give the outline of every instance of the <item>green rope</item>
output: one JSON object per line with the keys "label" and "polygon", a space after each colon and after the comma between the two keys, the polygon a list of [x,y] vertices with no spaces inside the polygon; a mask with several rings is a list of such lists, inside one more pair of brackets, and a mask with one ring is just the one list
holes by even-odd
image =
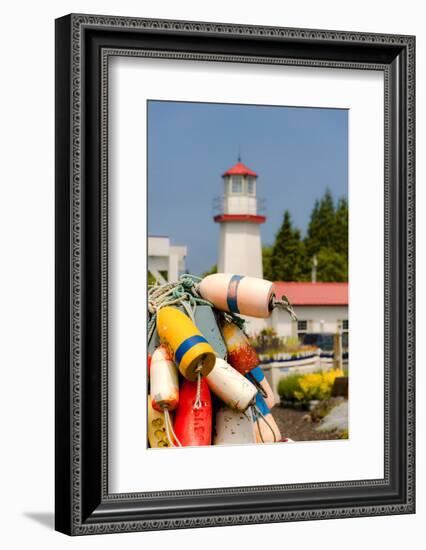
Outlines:
{"label": "green rope", "polygon": [[201,297],[196,290],[196,286],[202,279],[190,274],[185,274],[180,277],[178,281],[170,283],[149,285],[148,288],[148,341],[149,341],[155,329],[157,312],[163,307],[176,305],[181,305],[189,317],[194,321],[194,313],[197,305],[206,305],[213,308],[213,304]]}

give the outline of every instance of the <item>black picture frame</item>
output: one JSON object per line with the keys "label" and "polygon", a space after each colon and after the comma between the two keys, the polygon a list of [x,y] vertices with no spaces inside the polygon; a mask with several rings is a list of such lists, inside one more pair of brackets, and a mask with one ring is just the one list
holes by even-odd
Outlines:
{"label": "black picture frame", "polygon": [[[55,447],[56,457],[56,529],[66,534],[77,535],[165,529],[413,513],[415,509],[414,404],[414,288],[415,40],[413,36],[301,29],[72,14],[56,20],[56,409]],[[385,296],[385,382],[384,479],[354,481],[144,493],[108,494],[107,447],[108,360],[107,347],[107,260],[108,197],[107,144],[108,101],[107,84],[108,57],[113,55],[142,55],[150,57],[255,63],[268,63],[383,71],[385,86],[384,106],[385,126],[384,154],[385,164]]]}

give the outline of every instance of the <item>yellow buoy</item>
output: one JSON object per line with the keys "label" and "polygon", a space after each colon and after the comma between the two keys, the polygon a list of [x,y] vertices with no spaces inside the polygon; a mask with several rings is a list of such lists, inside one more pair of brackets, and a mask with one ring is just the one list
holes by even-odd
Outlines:
{"label": "yellow buoy", "polygon": [[199,373],[203,376],[207,376],[212,370],[215,364],[216,357],[213,349],[189,317],[174,307],[164,307],[159,310],[157,314],[157,329],[158,335],[161,341],[167,344],[173,355],[174,360],[183,376],[190,381],[196,381]]}
{"label": "yellow buoy", "polygon": [[163,412],[160,412],[154,409],[152,405],[152,399],[150,395],[148,395],[148,438],[149,444],[151,448],[170,447],[170,442],[167,436],[165,424],[165,417]]}

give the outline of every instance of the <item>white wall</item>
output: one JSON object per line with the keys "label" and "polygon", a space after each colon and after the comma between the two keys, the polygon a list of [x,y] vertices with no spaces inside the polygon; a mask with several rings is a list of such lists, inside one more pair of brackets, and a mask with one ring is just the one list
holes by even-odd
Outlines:
{"label": "white wall", "polygon": [[[417,377],[418,397],[418,515],[205,529],[139,534],[98,536],[72,540],[51,530],[53,503],[53,272],[53,198],[54,86],[53,19],[71,11],[169,18],[396,33],[417,34],[417,60],[418,96],[417,133],[419,154],[425,150],[426,34],[422,1],[407,0],[403,3],[393,0],[342,2],[338,0],[283,2],[268,0],[257,2],[218,0],[211,2],[162,0],[141,2],[126,0],[87,0],[83,2],[58,0],[49,2],[8,2],[3,5],[1,115],[2,166],[0,211],[2,263],[0,291],[1,317],[1,455],[0,543],[4,549],[38,548],[59,550],[65,548],[115,549],[172,547],[176,549],[240,547],[244,549],[268,549],[272,547],[357,550],[362,542],[388,550],[398,550],[405,547],[421,548],[426,518],[425,480],[426,401],[423,397],[426,379],[422,349]],[[424,236],[426,232],[426,218],[418,215],[418,281],[426,281]],[[426,332],[425,317],[425,284],[418,284],[418,332],[422,337]],[[426,180],[424,155],[418,155],[417,177],[420,184]],[[425,209],[425,185],[419,184],[417,198],[419,213]]]}
{"label": "white wall", "polygon": [[187,254],[187,247],[183,246],[171,246],[169,237],[156,237],[148,236],[148,270],[160,272],[161,271],[167,271],[167,282],[176,281],[179,275],[179,271],[185,271],[185,258]]}
{"label": "white wall", "polygon": [[218,271],[262,278],[263,274],[260,229],[258,224],[247,222],[225,222],[221,223],[219,245],[219,252]]}
{"label": "white wall", "polygon": [[[343,306],[295,306],[294,309],[299,321],[305,320],[308,321],[307,332],[337,332],[337,323],[342,320],[348,319],[348,308]],[[275,309],[271,318],[271,325],[277,332],[279,336],[296,336],[296,323],[292,321],[288,313],[282,310]]]}

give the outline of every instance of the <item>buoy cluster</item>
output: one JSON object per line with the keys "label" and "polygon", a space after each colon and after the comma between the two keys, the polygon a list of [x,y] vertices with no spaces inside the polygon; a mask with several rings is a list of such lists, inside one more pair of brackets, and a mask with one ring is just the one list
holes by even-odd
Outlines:
{"label": "buoy cluster", "polygon": [[[261,279],[220,273],[207,276],[191,289],[184,299],[189,299],[193,306],[201,300],[208,313],[202,332],[196,322],[197,305],[191,310],[178,299],[159,304],[155,309],[155,330],[151,331],[151,338],[155,345],[148,357],[148,441],[150,447],[176,447],[278,442],[282,440],[280,432],[270,410],[274,404],[274,394],[259,365],[260,361],[247,336],[242,329],[244,322],[237,314],[267,319],[277,304],[282,304],[292,313],[288,301],[276,301],[272,283]],[[165,294],[157,291],[156,296]]]}

